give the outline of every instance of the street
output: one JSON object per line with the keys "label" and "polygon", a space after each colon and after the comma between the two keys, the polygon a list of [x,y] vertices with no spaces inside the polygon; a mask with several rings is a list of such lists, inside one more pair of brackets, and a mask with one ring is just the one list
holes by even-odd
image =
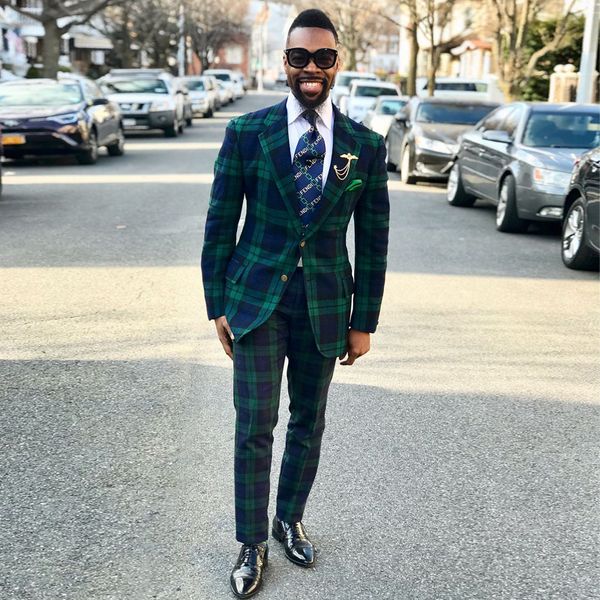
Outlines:
{"label": "street", "polygon": [[[279,101],[285,96],[249,94],[210,119],[200,119],[177,140],[149,134],[129,136],[122,159],[102,154],[96,166],[80,166],[71,158],[4,164],[4,188],[0,204],[0,382],[2,463],[0,489],[0,597],[4,600],[211,600],[230,597],[228,576],[238,551],[233,518],[233,409],[230,365],[205,314],[200,271],[200,254],[214,160],[230,117]],[[316,569],[302,570],[287,561],[279,544],[270,539],[270,562],[260,599],[379,600],[572,600],[600,598],[598,548],[600,470],[598,460],[600,358],[598,273],[574,271],[562,266],[558,229],[537,227],[523,236],[495,232],[493,206],[480,203],[468,210],[448,207],[443,186],[403,185],[396,173],[390,175],[391,220],[389,266],[382,316],[369,353],[351,367],[337,367],[330,394],[321,465],[303,523],[318,548]],[[284,437],[288,399],[284,388],[275,436],[271,514]]]}

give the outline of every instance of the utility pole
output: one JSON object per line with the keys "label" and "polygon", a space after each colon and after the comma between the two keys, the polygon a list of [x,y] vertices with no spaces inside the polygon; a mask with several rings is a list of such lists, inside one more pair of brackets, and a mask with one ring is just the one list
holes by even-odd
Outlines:
{"label": "utility pole", "polygon": [[185,74],[185,26],[184,7],[182,2],[179,6],[179,40],[177,57],[178,67],[178,73],[179,77],[183,77]]}
{"label": "utility pole", "polygon": [[588,0],[587,4],[581,61],[576,99],[578,103],[591,103],[594,98],[594,82],[598,82],[595,76],[595,69],[597,58],[599,38],[600,10],[600,0]]}

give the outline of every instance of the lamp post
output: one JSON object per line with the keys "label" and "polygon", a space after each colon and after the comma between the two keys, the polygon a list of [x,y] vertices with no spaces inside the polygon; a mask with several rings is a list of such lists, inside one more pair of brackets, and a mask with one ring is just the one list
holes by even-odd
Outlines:
{"label": "lamp post", "polygon": [[582,52],[578,86],[577,91],[577,103],[593,102],[594,96],[595,69],[597,57],[599,37],[600,11],[600,0],[588,0],[586,13]]}

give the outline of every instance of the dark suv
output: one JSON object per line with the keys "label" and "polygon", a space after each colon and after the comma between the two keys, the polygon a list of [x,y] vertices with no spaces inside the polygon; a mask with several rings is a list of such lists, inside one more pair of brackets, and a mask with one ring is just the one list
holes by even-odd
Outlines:
{"label": "dark suv", "polygon": [[57,80],[51,79],[16,80],[0,84],[0,124],[5,157],[16,159],[29,155],[73,154],[81,164],[93,164],[97,161],[99,147],[105,146],[112,157],[124,154],[124,136],[121,115],[117,106],[109,101],[93,81],[77,77],[64,77]]}

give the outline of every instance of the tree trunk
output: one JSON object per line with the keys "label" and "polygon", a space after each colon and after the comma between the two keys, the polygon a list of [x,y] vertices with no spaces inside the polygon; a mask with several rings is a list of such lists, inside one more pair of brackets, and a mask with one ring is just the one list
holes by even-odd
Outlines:
{"label": "tree trunk", "polygon": [[409,65],[407,77],[407,96],[415,96],[416,94],[417,61],[418,57],[419,47],[417,35],[417,24],[414,20],[409,24],[408,28],[410,43]]}
{"label": "tree trunk", "polygon": [[132,40],[128,26],[129,16],[129,12],[127,3],[125,3],[122,8],[122,17],[121,40],[121,47],[122,49],[120,58],[122,68],[131,68],[133,65],[133,60],[134,56],[131,47]]}
{"label": "tree trunk", "polygon": [[42,73],[44,78],[56,78],[58,70],[58,65],[60,54],[60,47],[62,31],[58,27],[56,20],[48,20],[43,23],[45,33],[43,41],[42,53],[43,67]]}
{"label": "tree trunk", "polygon": [[427,83],[428,91],[428,96],[433,97],[434,96],[435,86],[436,65],[435,54],[435,49],[433,46],[430,50],[428,57],[427,71],[428,85]]}

